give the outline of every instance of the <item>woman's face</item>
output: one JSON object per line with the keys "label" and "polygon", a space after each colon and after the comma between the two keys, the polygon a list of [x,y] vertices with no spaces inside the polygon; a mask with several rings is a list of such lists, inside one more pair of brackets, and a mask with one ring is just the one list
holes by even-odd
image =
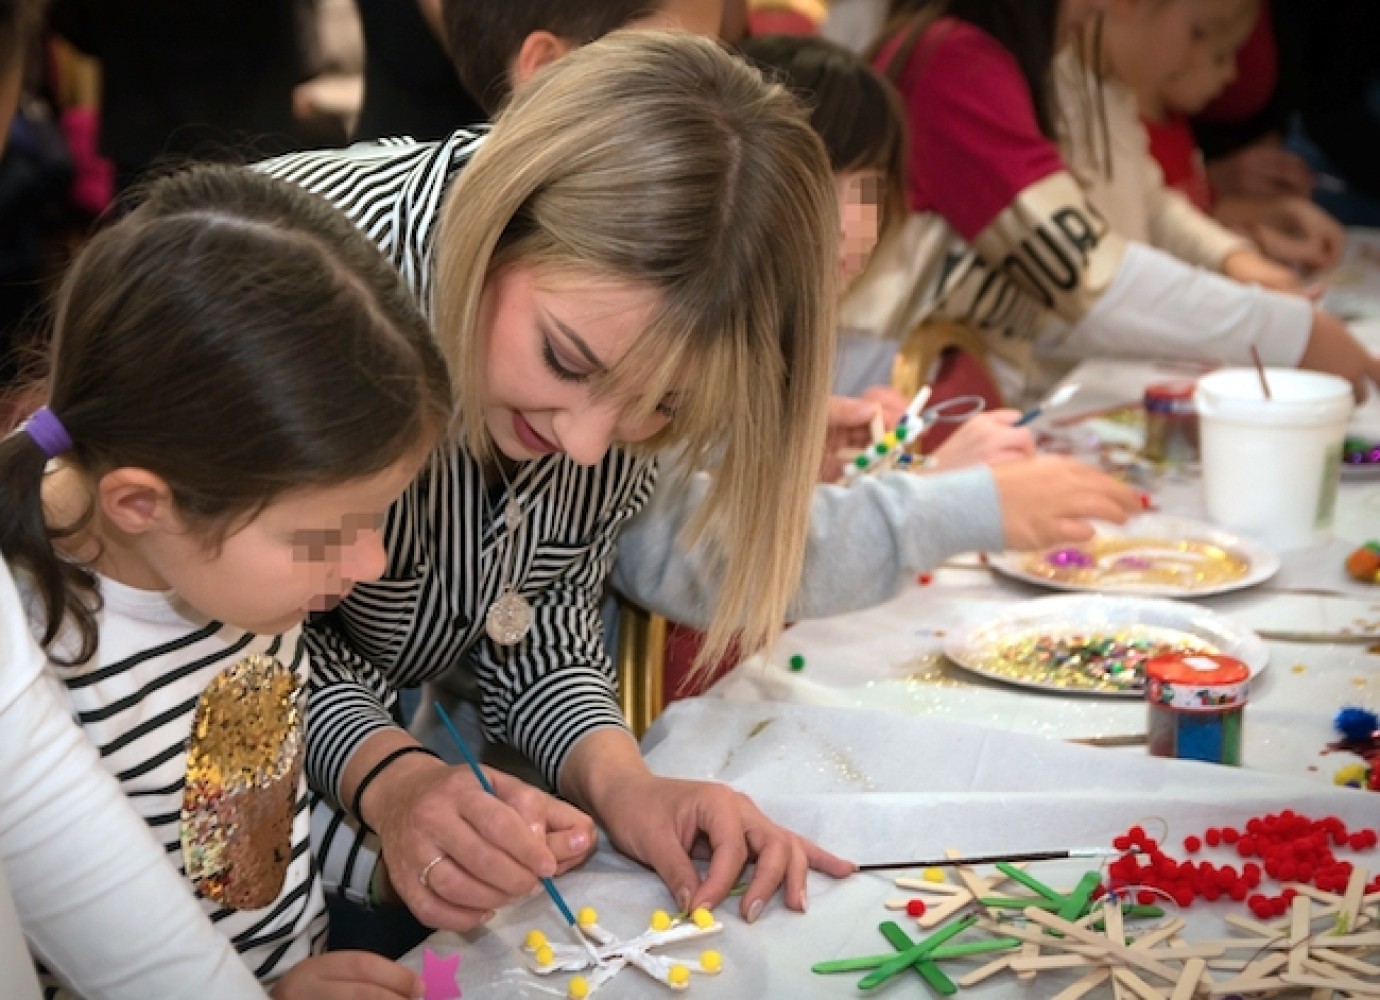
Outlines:
{"label": "woman's face", "polygon": [[501,268],[490,277],[483,296],[480,320],[485,356],[485,422],[498,450],[509,459],[524,461],[561,451],[580,466],[598,463],[612,445],[640,442],[662,430],[673,416],[672,400],[662,400],[652,416],[631,417],[617,401],[596,398],[595,390],[601,374],[616,366],[649,324],[659,304],[657,294],[649,288],[628,282],[570,275],[548,276],[533,267],[517,264]]}

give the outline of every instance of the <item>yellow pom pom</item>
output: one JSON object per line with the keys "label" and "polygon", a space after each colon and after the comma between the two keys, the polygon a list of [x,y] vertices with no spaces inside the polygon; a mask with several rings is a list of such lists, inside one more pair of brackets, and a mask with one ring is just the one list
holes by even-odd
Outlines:
{"label": "yellow pom pom", "polygon": [[1365,788],[1369,777],[1369,769],[1363,764],[1350,764],[1338,770],[1334,775],[1334,784],[1341,786],[1347,786],[1361,788]]}
{"label": "yellow pom pom", "polygon": [[715,922],[711,912],[702,907],[694,910],[691,916],[694,923],[698,928],[706,929],[712,926]]}
{"label": "yellow pom pom", "polygon": [[688,984],[690,979],[690,970],[685,965],[679,964],[675,964],[671,966],[668,974],[668,978],[671,984],[675,986],[683,986]]}
{"label": "yellow pom pom", "polygon": [[534,929],[529,931],[526,936],[524,945],[525,949],[531,952],[535,952],[544,945],[547,944],[547,939],[542,931]]}
{"label": "yellow pom pom", "polygon": [[942,868],[935,867],[931,867],[924,870],[922,876],[925,881],[940,883],[944,882],[946,877]]}
{"label": "yellow pom pom", "polygon": [[893,431],[885,434],[881,439],[881,443],[889,447],[895,446],[898,442],[898,435]]}
{"label": "yellow pom pom", "polygon": [[716,974],[722,970],[722,958],[721,954],[713,950],[705,950],[700,957],[700,963],[705,973]]}
{"label": "yellow pom pom", "polygon": [[578,911],[577,918],[578,924],[583,927],[588,927],[597,923],[598,919],[598,914],[592,907],[583,907]]}
{"label": "yellow pom pom", "polygon": [[538,963],[543,966],[552,964],[554,960],[554,952],[548,944],[543,943],[535,949],[535,958]]}
{"label": "yellow pom pom", "polygon": [[655,910],[651,917],[650,924],[650,928],[655,931],[663,931],[668,930],[671,926],[671,918],[664,910]]}
{"label": "yellow pom pom", "polygon": [[590,991],[588,983],[584,977],[578,976],[573,976],[568,985],[568,997],[578,1000],[588,997]]}

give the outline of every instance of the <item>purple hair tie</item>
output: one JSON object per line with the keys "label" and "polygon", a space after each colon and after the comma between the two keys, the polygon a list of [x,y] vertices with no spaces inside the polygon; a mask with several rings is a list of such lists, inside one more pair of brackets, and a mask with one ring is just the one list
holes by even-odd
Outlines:
{"label": "purple hair tie", "polygon": [[72,449],[73,442],[69,434],[59,419],[46,405],[34,412],[23,425],[23,429],[34,441],[47,457],[51,459]]}

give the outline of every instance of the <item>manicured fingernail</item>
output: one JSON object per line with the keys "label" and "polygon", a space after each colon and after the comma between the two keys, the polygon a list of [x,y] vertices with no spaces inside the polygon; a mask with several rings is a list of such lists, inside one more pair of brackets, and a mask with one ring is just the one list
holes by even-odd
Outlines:
{"label": "manicured fingernail", "polygon": [[545,830],[542,824],[533,821],[529,826],[534,835],[540,838],[545,836]]}
{"label": "manicured fingernail", "polygon": [[495,915],[497,911],[487,911],[481,918],[480,923],[486,923],[490,921]]}
{"label": "manicured fingernail", "polygon": [[756,899],[750,904],[747,912],[746,921],[753,924],[759,917],[764,905],[764,901],[760,899]]}
{"label": "manicured fingernail", "polygon": [[583,851],[589,846],[589,835],[583,831],[571,833],[569,840],[570,851]]}
{"label": "manicured fingernail", "polygon": [[801,912],[803,913],[808,911],[809,906],[808,891],[802,888],[801,901]]}
{"label": "manicured fingernail", "polygon": [[676,898],[680,912],[690,912],[691,889],[683,888],[677,892]]}

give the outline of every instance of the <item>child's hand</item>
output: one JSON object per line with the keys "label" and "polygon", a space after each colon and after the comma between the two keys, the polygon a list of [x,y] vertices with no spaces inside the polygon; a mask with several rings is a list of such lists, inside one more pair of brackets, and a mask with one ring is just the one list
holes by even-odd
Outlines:
{"label": "child's hand", "polygon": [[1301,294],[1302,284],[1297,274],[1291,269],[1270,260],[1254,249],[1244,248],[1228,254],[1221,265],[1224,275],[1244,284],[1255,285],[1281,292]]}
{"label": "child's hand", "polygon": [[1006,463],[993,468],[1001,511],[1005,545],[1010,550],[1030,550],[1063,543],[1085,541],[1095,534],[1090,519],[1121,523],[1142,509],[1140,494],[1128,486],[1082,462],[1065,456],[1041,455],[1029,460]]}
{"label": "child's hand", "polygon": [[1208,164],[1208,173],[1213,190],[1220,196],[1276,197],[1282,195],[1309,197],[1315,182],[1312,172],[1302,158],[1271,141],[1266,140],[1246,147],[1230,155],[1214,160]]}
{"label": "child's hand", "polygon": [[873,424],[879,417],[883,426],[889,429],[894,426],[907,405],[907,401],[889,387],[875,386],[864,391],[862,398],[831,396],[828,402],[826,439],[819,477],[819,482],[830,483],[836,482],[842,474],[845,460],[840,454],[865,448],[871,443]]}
{"label": "child's hand", "polygon": [[413,972],[376,954],[360,951],[340,951],[310,957],[300,962],[279,979],[269,993],[276,1000],[412,1000],[425,996],[424,984]]}
{"label": "child's hand", "polygon": [[1276,260],[1310,273],[1331,268],[1339,262],[1345,246],[1345,230],[1337,220],[1309,199],[1291,196],[1272,200],[1266,207],[1262,226],[1252,234],[1263,251]]}
{"label": "child's hand", "polygon": [[1004,462],[1033,457],[1035,450],[1034,434],[1027,428],[1011,426],[1021,417],[1018,410],[1002,409],[979,414],[967,420],[931,455],[939,472],[979,464],[995,465]]}
{"label": "child's hand", "polygon": [[1357,402],[1365,400],[1370,383],[1380,384],[1380,360],[1355,338],[1345,324],[1335,316],[1320,310],[1315,312],[1309,340],[1297,367],[1335,374],[1351,381]]}

